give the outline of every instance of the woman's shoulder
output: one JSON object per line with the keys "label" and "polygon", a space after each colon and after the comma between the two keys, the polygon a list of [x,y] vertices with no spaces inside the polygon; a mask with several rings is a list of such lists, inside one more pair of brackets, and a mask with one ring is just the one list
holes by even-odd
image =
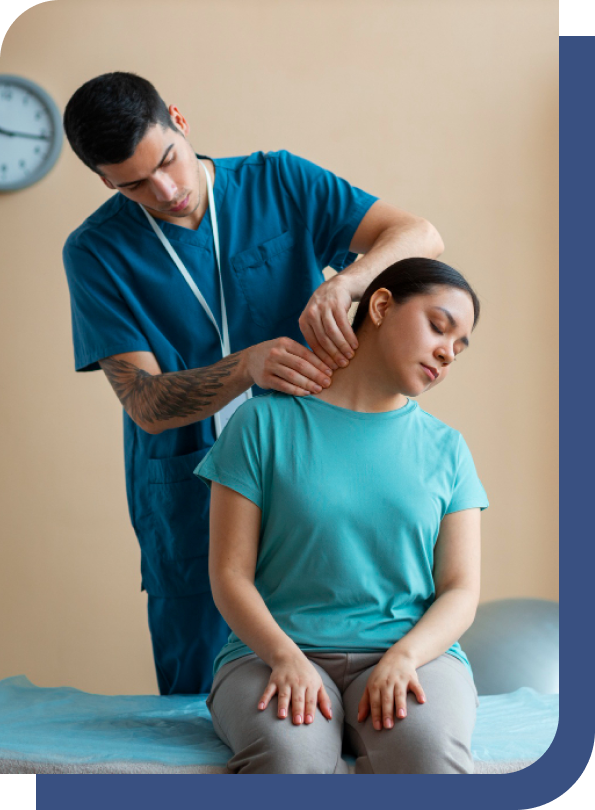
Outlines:
{"label": "woman's shoulder", "polygon": [[434,437],[442,442],[447,442],[457,446],[462,438],[460,431],[454,428],[430,413],[423,410],[418,404],[417,413],[419,422],[421,429],[430,434]]}

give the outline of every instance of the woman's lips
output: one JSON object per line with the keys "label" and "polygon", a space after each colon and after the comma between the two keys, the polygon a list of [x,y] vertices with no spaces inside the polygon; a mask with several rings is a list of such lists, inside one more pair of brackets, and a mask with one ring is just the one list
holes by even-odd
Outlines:
{"label": "woman's lips", "polygon": [[438,377],[438,373],[431,368],[422,363],[422,367],[431,380],[433,381]]}

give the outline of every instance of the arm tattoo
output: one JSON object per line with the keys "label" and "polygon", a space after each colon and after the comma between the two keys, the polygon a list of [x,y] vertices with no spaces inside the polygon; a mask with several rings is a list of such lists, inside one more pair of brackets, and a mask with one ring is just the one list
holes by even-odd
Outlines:
{"label": "arm tattoo", "polygon": [[202,368],[152,375],[127,361],[108,358],[101,361],[101,366],[125,409],[135,420],[150,424],[175,418],[182,418],[200,413],[203,408],[212,406],[212,400],[225,385],[221,380],[229,376],[240,360],[240,352],[227,357],[214,365]]}

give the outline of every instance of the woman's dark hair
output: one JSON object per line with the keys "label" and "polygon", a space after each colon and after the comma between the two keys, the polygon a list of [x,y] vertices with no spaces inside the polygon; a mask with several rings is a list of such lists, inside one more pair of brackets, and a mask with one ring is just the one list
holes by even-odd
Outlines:
{"label": "woman's dark hair", "polygon": [[176,130],[164,101],[150,82],[132,73],[113,72],[101,75],[88,81],[77,89],[67,104],[64,115],[64,129],[73,151],[89,168],[99,174],[98,166],[121,163],[131,157],[139,143],[152,125],[157,124]]}
{"label": "woman's dark hair", "polygon": [[468,293],[472,300],[474,311],[473,329],[476,325],[480,312],[480,304],[477,295],[463,276],[457,271],[448,265],[439,261],[425,258],[407,258],[392,265],[378,275],[370,284],[365,291],[358,306],[352,325],[353,331],[357,332],[368,314],[370,299],[374,292],[382,288],[388,289],[392,294],[394,301],[399,304],[416,295],[431,293],[435,286],[449,286],[458,288]]}

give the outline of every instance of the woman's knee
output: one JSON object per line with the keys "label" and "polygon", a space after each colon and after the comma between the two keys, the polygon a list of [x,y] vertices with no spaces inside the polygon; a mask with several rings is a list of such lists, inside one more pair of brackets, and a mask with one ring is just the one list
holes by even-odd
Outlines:
{"label": "woman's knee", "polygon": [[473,762],[469,746],[455,735],[446,730],[435,730],[430,734],[417,729],[411,729],[409,734],[393,735],[384,731],[376,732],[385,737],[382,742],[369,748],[366,753],[373,773],[434,774],[473,773]]}
{"label": "woman's knee", "polygon": [[298,731],[305,732],[301,741],[295,734],[277,735],[266,740],[259,739],[243,750],[236,753],[228,763],[228,767],[233,773],[272,774],[334,774],[340,757],[340,752],[328,746],[317,746],[314,740],[307,738],[307,728],[299,727]]}

